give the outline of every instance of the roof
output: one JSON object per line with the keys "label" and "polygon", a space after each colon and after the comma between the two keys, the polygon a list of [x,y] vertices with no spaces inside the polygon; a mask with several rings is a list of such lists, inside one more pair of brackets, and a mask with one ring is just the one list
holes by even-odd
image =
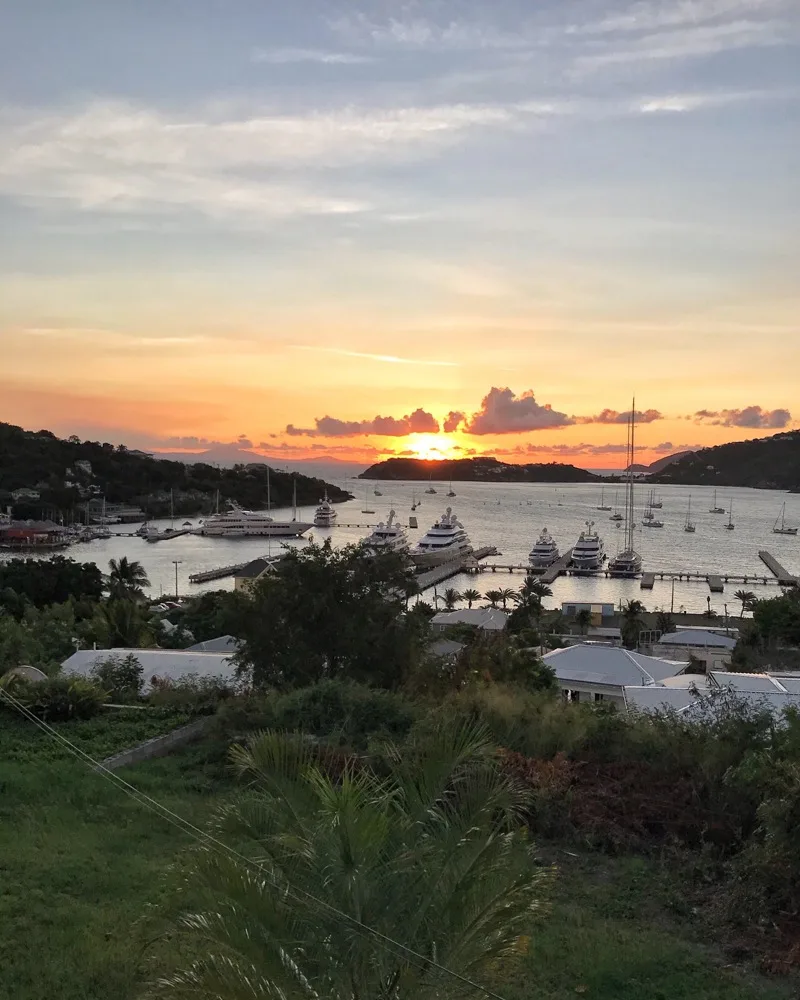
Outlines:
{"label": "roof", "polygon": [[96,664],[114,656],[124,657],[132,653],[142,666],[145,689],[155,677],[177,681],[194,676],[206,678],[217,677],[234,680],[234,667],[230,655],[184,650],[113,648],[104,649],[78,650],[62,663],[62,669],[65,673],[88,677]]}
{"label": "roof", "polygon": [[800,675],[777,675],[762,673],[746,673],[719,671],[710,671],[710,676],[715,684],[742,694],[770,694],[777,693],[795,695],[800,697]]}
{"label": "roof", "polygon": [[508,615],[499,609],[487,608],[479,609],[462,609],[453,611],[437,613],[432,619],[432,624],[441,627],[456,625],[469,625],[488,630],[503,630],[507,625]]}
{"label": "roof", "polygon": [[656,685],[647,686],[625,686],[623,692],[627,708],[642,711],[658,711],[666,709],[684,710],[694,703],[696,694],[688,689],[674,689]]}
{"label": "roof", "polygon": [[241,579],[258,579],[274,562],[274,560],[263,557],[253,560],[235,572],[235,577]]}
{"label": "roof", "polygon": [[[723,691],[730,692],[750,709],[768,709],[778,720],[783,711],[792,707],[800,712],[800,675],[748,674],[712,670],[708,675],[684,675],[680,678],[665,678],[661,684],[642,687],[625,686],[624,695],[627,707],[645,711],[655,711],[669,706],[685,713],[687,718],[698,721],[714,717]],[[690,682],[684,689],[673,685],[677,679]]]}
{"label": "roof", "polygon": [[663,635],[659,638],[659,644],[664,645],[708,647],[716,647],[731,650],[736,646],[736,638],[700,629],[688,631],[680,631]]}
{"label": "roof", "polygon": [[429,648],[431,653],[436,656],[447,657],[456,655],[464,648],[464,644],[451,639],[440,639],[431,643]]}
{"label": "roof", "polygon": [[186,648],[183,652],[199,652],[222,653],[233,654],[236,650],[238,646],[238,640],[234,637],[230,635],[225,635],[197,643]]}
{"label": "roof", "polygon": [[550,652],[543,657],[543,661],[554,670],[557,679],[561,681],[572,681],[620,687],[649,685],[683,671],[687,665],[640,654],[621,648],[598,645],[581,644]]}

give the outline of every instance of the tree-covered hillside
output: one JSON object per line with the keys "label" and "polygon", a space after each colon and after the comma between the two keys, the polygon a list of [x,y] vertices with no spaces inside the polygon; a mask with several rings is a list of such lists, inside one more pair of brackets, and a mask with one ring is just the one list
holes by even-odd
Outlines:
{"label": "tree-covered hillside", "polygon": [[800,431],[780,433],[770,437],[726,444],[691,453],[651,478],[652,482],[697,485],[748,487],[800,491]]}
{"label": "tree-covered hillside", "polygon": [[365,479],[426,481],[430,479],[439,480],[492,482],[589,482],[599,479],[594,474],[571,465],[557,463],[520,465],[501,462],[492,457],[475,457],[453,460],[427,460],[404,458],[392,458],[374,465],[361,474],[360,478]]}
{"label": "tree-covered hillside", "polygon": [[[218,490],[221,502],[234,500],[246,507],[257,509],[267,507],[267,465],[255,463],[228,468],[161,460],[128,449],[123,445],[80,440],[75,436],[63,441],[47,430],[32,432],[10,424],[0,423],[0,506],[13,505],[16,516],[40,516],[44,512],[68,515],[91,496],[104,496],[108,503],[124,502],[140,505],[151,517],[167,514],[172,490],[176,513],[186,515],[211,511]],[[270,494],[272,507],[291,505],[293,486],[296,482],[298,504],[315,505],[326,490],[331,501],[340,501],[350,498],[349,493],[324,481],[271,469],[270,474]],[[26,488],[40,493],[40,499],[12,499],[12,492]]]}

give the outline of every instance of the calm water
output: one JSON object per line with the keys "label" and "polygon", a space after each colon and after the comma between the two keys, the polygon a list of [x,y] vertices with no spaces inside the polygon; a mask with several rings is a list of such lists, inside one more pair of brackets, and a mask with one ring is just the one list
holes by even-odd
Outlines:
{"label": "calm water", "polygon": [[[456,498],[446,498],[448,484],[438,485],[437,496],[423,494],[426,483],[378,483],[383,496],[375,497],[370,483],[367,503],[376,514],[364,515],[364,484],[349,479],[338,484],[358,495],[356,499],[337,506],[341,523],[378,523],[394,507],[401,521],[407,522],[414,492],[422,502],[416,512],[420,529],[408,531],[413,543],[450,504],[476,546],[495,545],[502,554],[501,563],[524,563],[542,527],[548,527],[562,551],[573,545],[586,520],[594,519],[611,557],[616,553],[624,530],[609,519],[611,512],[598,511],[600,488],[593,484],[551,485],[455,483]],[[745,489],[719,490],[718,505],[727,508],[732,499],[735,531],[726,531],[727,515],[709,513],[714,493],[710,488],[666,487],[657,490],[665,505],[656,515],[665,523],[664,529],[637,529],[635,543],[644,558],[645,570],[686,571],[770,575],[758,558],[758,549],[768,549],[791,573],[800,574],[800,536],[775,536],[771,530],[785,498],[787,504],[786,523],[800,526],[800,495]],[[149,574],[153,594],[174,593],[176,559],[180,593],[198,593],[205,589],[232,588],[230,577],[200,586],[188,584],[188,574],[280,551],[281,540],[210,538],[188,535],[153,544],[138,538],[113,538],[74,546],[67,554],[79,560],[94,561],[106,571],[109,559],[126,555],[141,562]],[[648,608],[670,607],[672,583],[656,581],[653,591],[641,591],[639,581],[562,577],[553,586],[552,606],[566,600],[613,601],[641,598]],[[457,577],[443,585],[462,589],[472,586],[481,591],[522,584],[522,574],[496,573]],[[705,583],[675,583],[674,607],[694,611],[704,611],[709,590]],[[332,529],[311,529],[315,540],[331,536],[338,545],[356,541],[368,534],[370,529],[339,526]],[[729,584],[723,595],[712,595],[712,606],[722,613],[724,602],[729,602],[731,614],[739,607],[732,594],[742,584]],[[684,533],[683,527],[690,493],[696,534]],[[613,507],[617,490],[606,486],[605,502]],[[775,586],[752,588],[761,595],[773,595],[779,592]],[[636,492],[640,518],[646,492],[644,486]],[[313,511],[306,508],[298,517],[311,521]],[[276,510],[275,517],[291,517],[290,511]],[[134,531],[137,525],[124,525],[117,530]],[[304,545],[306,540],[284,542],[290,545]],[[622,504],[625,492],[620,487],[617,497]]]}

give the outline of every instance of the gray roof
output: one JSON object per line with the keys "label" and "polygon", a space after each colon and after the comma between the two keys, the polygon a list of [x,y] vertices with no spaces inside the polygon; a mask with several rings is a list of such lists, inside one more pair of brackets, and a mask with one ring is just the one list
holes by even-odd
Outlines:
{"label": "gray roof", "polygon": [[620,687],[648,685],[681,672],[686,668],[686,663],[676,663],[615,647],[582,644],[552,651],[543,657],[543,661],[554,670],[557,679],[566,682],[572,681]]}
{"label": "gray roof", "polygon": [[689,707],[697,697],[696,693],[689,689],[676,689],[664,687],[657,685],[647,686],[626,686],[623,690],[626,706],[630,709],[646,712],[651,711],[662,711],[669,708],[681,711]]}
{"label": "gray roof", "polygon": [[499,609],[487,608],[475,608],[441,612],[432,617],[432,624],[438,626],[463,625],[470,625],[489,630],[500,630],[506,627],[508,615]]}
{"label": "gray roof", "polygon": [[235,572],[235,577],[242,579],[258,579],[275,561],[262,557],[253,560],[245,566]]}
{"label": "gray roof", "polygon": [[146,689],[154,677],[177,681],[194,676],[207,678],[220,677],[232,681],[235,677],[235,669],[229,655],[215,653],[179,650],[123,648],[78,650],[62,663],[62,669],[65,673],[88,677],[95,665],[113,655],[122,657],[133,654],[142,666]]}
{"label": "gray roof", "polygon": [[711,647],[716,647],[731,650],[736,646],[736,639],[731,637],[700,629],[675,632],[663,635],[659,638],[659,643],[665,645]]}
{"label": "gray roof", "polygon": [[234,637],[230,635],[225,635],[208,640],[196,643],[186,648],[183,652],[201,652],[234,654],[238,646],[238,640]]}
{"label": "gray roof", "polygon": [[433,655],[445,657],[457,655],[463,648],[465,644],[449,639],[440,639],[430,644],[429,650]]}

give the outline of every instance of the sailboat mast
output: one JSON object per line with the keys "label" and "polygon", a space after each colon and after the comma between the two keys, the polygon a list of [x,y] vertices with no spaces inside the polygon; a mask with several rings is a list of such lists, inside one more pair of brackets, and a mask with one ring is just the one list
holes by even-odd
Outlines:
{"label": "sailboat mast", "polygon": [[[297,500],[296,481],[296,477],[297,476],[293,475],[293,515],[292,520],[295,521],[297,520]],[[327,492],[326,497],[327,499]]]}
{"label": "sailboat mast", "polygon": [[267,466],[267,511],[269,512],[271,508],[271,501],[270,478],[270,468],[271,467]]}
{"label": "sailboat mast", "polygon": [[633,468],[635,452],[635,395],[632,400],[632,405],[629,426],[629,459],[628,482],[628,494],[626,506],[626,544],[628,551],[633,551],[634,515],[634,505]]}

